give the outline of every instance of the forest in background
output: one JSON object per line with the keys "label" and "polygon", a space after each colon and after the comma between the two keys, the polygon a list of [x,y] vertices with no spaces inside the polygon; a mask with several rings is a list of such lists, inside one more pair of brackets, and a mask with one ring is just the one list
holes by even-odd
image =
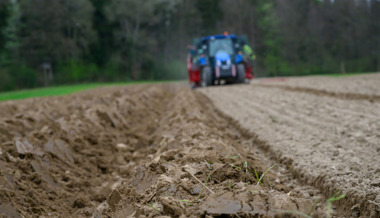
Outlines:
{"label": "forest in background", "polygon": [[[255,73],[258,77],[358,72],[371,72],[380,71],[380,0],[143,0],[0,0],[0,91],[66,84],[89,82],[144,80],[171,80],[187,78],[185,61],[187,53],[187,45],[191,44],[194,37],[225,32],[247,36],[256,54]],[[48,76],[45,66],[49,65]]]}

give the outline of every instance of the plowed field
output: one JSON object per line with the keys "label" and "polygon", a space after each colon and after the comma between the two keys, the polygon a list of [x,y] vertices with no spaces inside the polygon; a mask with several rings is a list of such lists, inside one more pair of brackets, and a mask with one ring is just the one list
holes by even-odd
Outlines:
{"label": "plowed field", "polygon": [[[0,102],[0,215],[18,217],[56,216],[61,217],[148,217],[160,216],[183,217],[225,216],[234,217],[380,217],[380,99],[380,87],[371,83],[380,80],[380,74],[373,74],[369,80],[367,76],[340,78],[311,77],[281,80],[258,80],[249,85],[216,86],[193,91],[185,84],[133,85],[122,87],[100,88],[66,96]],[[349,83],[355,84],[355,88],[349,89],[344,88]]]}

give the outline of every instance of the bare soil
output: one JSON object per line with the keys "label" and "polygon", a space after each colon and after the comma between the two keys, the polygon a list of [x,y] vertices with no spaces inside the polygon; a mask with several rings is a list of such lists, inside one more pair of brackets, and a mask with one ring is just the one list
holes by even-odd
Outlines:
{"label": "bare soil", "polygon": [[292,88],[299,91],[304,90],[316,90],[326,94],[327,93],[333,93],[336,95],[345,96],[339,94],[346,94],[356,96],[380,96],[380,91],[379,87],[380,81],[380,73],[372,73],[370,74],[365,74],[349,76],[341,77],[314,76],[300,77],[270,78],[259,79],[254,82],[256,84],[277,85],[281,87]]}
{"label": "bare soil", "polygon": [[[218,216],[241,217],[297,217],[301,213],[316,217],[379,216],[380,192],[379,177],[380,103],[363,100],[350,100],[268,87],[249,85],[214,87],[192,91],[184,83],[101,88],[67,96],[0,102],[0,213],[7,217],[36,217],[40,216],[77,217],[151,217],[160,216],[183,217]],[[338,189],[347,196],[328,207],[327,201]],[[257,177],[263,177],[259,184]]]}
{"label": "bare soil", "polygon": [[[214,103],[217,108],[237,122],[244,129],[257,135],[259,139],[266,142],[269,146],[264,147],[270,154],[275,155],[277,160],[286,165],[297,177],[301,182],[318,187],[327,197],[337,190],[341,190],[347,196],[339,202],[341,206],[350,216],[379,217],[380,193],[380,103],[376,101],[370,101],[366,98],[361,99],[351,98],[349,94],[344,96],[328,94],[345,88],[344,80],[340,81],[333,78],[336,83],[334,89],[329,89],[327,94],[310,92],[303,89],[295,89],[289,84],[296,83],[288,79],[284,82],[277,80],[274,85],[267,85],[267,81],[256,82],[251,85],[209,88],[202,90]],[[305,85],[297,78],[300,87]],[[362,89],[368,89],[365,85]]]}

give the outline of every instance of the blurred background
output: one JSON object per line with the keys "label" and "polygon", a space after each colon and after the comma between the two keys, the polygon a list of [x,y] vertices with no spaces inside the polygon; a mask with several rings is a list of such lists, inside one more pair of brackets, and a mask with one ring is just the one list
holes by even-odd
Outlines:
{"label": "blurred background", "polygon": [[234,34],[247,36],[256,54],[255,75],[261,77],[302,75],[380,71],[380,0],[106,0],[0,0],[0,91],[12,90],[75,83],[147,80],[178,80],[187,78],[186,65],[187,45],[191,44],[194,37],[228,32]]}

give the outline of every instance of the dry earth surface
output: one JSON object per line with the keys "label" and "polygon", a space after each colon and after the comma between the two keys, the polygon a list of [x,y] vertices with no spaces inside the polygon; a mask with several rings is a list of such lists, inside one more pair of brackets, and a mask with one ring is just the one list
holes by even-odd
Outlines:
{"label": "dry earth surface", "polygon": [[[341,78],[301,78],[282,80],[258,80],[249,85],[218,86],[192,91],[184,84],[137,85],[133,86],[100,88],[67,96],[0,102],[0,214],[6,217],[127,217],[152,217],[156,216],[187,217],[223,216],[236,217],[290,217],[294,216],[329,217],[380,217],[380,102],[377,98],[380,90],[372,81],[380,81],[380,74]],[[339,190],[347,196],[329,205],[326,200]],[[259,184],[257,177],[262,178]]]}
{"label": "dry earth surface", "polygon": [[[348,76],[338,77],[318,76],[298,77],[281,78],[271,79],[262,79],[258,81],[263,84],[268,83],[275,85],[282,86],[289,90],[302,91],[306,92],[308,91],[319,90],[323,94],[329,93],[342,94],[351,94],[351,97],[356,95],[359,96],[363,95],[372,97],[376,96],[380,96],[379,83],[380,85],[380,77],[379,73],[373,73],[367,74]],[[339,96],[344,98],[344,95]]]}

